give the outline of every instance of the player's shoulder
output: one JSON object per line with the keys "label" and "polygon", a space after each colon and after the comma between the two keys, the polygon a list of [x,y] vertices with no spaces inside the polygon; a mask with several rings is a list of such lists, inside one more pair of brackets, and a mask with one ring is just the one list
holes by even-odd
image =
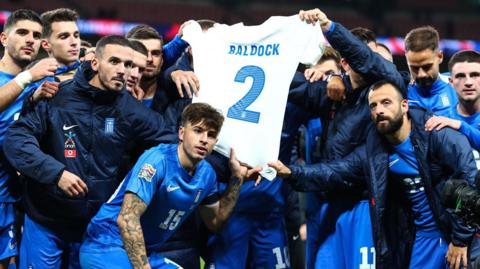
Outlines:
{"label": "player's shoulder", "polygon": [[156,163],[167,162],[175,159],[177,152],[176,153],[177,145],[178,144],[160,144],[147,150],[143,153],[139,160],[140,161],[149,161],[153,163]]}
{"label": "player's shoulder", "polygon": [[175,156],[176,144],[161,144],[147,150],[141,155],[133,169],[133,175],[138,174],[138,177],[144,178],[148,181],[151,181],[155,175],[163,177],[171,167],[176,167],[171,163],[172,159],[172,155]]}

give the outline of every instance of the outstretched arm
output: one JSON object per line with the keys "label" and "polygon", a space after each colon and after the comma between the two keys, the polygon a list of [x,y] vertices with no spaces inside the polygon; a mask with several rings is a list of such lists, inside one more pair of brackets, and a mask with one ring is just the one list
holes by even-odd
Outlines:
{"label": "outstretched arm", "polygon": [[148,206],[136,194],[128,192],[125,195],[121,210],[117,219],[117,223],[119,228],[124,246],[130,261],[135,269],[140,268],[151,268],[147,256],[143,232],[140,221],[140,218]]}
{"label": "outstretched arm", "polygon": [[340,159],[326,163],[319,163],[302,166],[295,165],[287,166],[280,161],[272,162],[268,164],[277,171],[277,176],[285,179],[296,191],[305,192],[333,191],[347,187],[353,184],[359,183],[365,179],[365,173],[363,169],[363,164],[367,159],[365,145],[358,147],[351,153],[342,159]]}

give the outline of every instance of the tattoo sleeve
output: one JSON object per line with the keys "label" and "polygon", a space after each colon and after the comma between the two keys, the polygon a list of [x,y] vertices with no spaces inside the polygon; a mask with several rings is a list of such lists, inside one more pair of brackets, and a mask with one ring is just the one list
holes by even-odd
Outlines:
{"label": "tattoo sleeve", "polygon": [[219,209],[216,216],[215,230],[218,231],[223,227],[223,225],[229,217],[235,207],[239,196],[242,182],[239,178],[233,177],[230,181],[227,189],[223,196],[220,198],[220,202]]}
{"label": "tattoo sleeve", "polygon": [[131,263],[135,269],[151,268],[147,256],[143,233],[141,226],[140,219],[141,215],[145,212],[147,206],[136,194],[130,193],[125,193],[124,200],[117,221],[120,231],[124,247]]}

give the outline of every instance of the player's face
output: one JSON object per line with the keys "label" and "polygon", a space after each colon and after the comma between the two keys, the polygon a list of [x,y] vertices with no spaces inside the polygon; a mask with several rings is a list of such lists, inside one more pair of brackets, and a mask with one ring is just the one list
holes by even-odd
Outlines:
{"label": "player's face", "polygon": [[437,79],[439,75],[439,66],[443,59],[443,53],[439,50],[434,51],[430,49],[425,49],[425,50],[418,52],[407,51],[406,56],[407,62],[413,80],[421,87],[426,88],[430,88]]}
{"label": "player's face", "polygon": [[214,146],[217,141],[218,132],[211,128],[207,128],[204,124],[203,126],[203,121],[193,125],[189,123],[179,129],[179,140],[181,141],[183,150],[190,160],[197,162],[203,159],[209,155],[213,149]]}
{"label": "player's face", "polygon": [[403,118],[408,108],[407,100],[402,99],[393,87],[393,86],[387,84],[375,90],[370,92],[368,97],[370,112],[371,110],[371,117],[374,122],[379,133],[384,134],[391,134],[400,129],[403,124]]}
{"label": "player's face", "polygon": [[60,63],[67,66],[72,64],[78,60],[80,51],[80,34],[76,23],[72,21],[64,21],[62,22],[53,22],[51,26],[52,27],[52,31],[51,35],[44,40],[42,44],[43,48]]}
{"label": "player's face", "polygon": [[144,44],[148,51],[147,63],[145,71],[143,76],[147,78],[153,78],[157,76],[160,72],[162,67],[163,61],[163,55],[162,44],[160,40],[156,39],[147,39],[143,40],[137,40]]}
{"label": "player's face", "polygon": [[25,20],[20,20],[11,27],[6,32],[2,32],[0,36],[1,43],[5,48],[6,53],[10,56],[13,60],[23,64],[27,64],[33,61],[36,57],[38,53],[41,39],[42,26],[38,23],[33,21]]}
{"label": "player's face", "polygon": [[118,91],[123,89],[124,86],[133,64],[133,51],[131,48],[119,45],[110,44],[105,46],[102,55],[96,55],[91,64],[93,69],[98,72],[97,74],[100,88],[108,90],[114,90]]}
{"label": "player's face", "polygon": [[455,89],[458,95],[460,100],[468,102],[473,102],[477,101],[480,97],[480,63],[461,62],[463,63],[456,63],[452,68],[451,76],[449,79],[452,85]]}
{"label": "player's face", "polygon": [[338,66],[334,60],[326,60],[317,64],[314,68],[323,73],[325,78],[327,76],[330,74],[339,74],[340,72],[340,70]]}
{"label": "player's face", "polygon": [[128,90],[133,90],[139,83],[142,77],[143,72],[145,71],[147,59],[147,56],[139,52],[135,51],[134,52],[133,65],[129,76],[126,82],[126,86]]}

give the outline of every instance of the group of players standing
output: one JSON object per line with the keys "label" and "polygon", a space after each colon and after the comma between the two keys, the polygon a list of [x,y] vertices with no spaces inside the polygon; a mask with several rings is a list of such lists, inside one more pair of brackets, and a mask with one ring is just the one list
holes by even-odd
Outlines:
{"label": "group of players standing", "polygon": [[[17,10],[7,19],[0,40],[5,48],[0,64],[0,141],[2,148],[0,174],[0,268],[15,267],[17,255],[20,268],[199,268],[199,257],[203,256],[207,268],[291,268],[288,245],[287,225],[295,236],[299,226],[297,191],[308,192],[306,268],[431,268],[467,266],[469,255],[475,259],[474,230],[441,204],[439,194],[447,178],[462,178],[472,183],[477,171],[472,148],[479,149],[480,73],[480,55],[474,51],[457,52],[449,61],[450,84],[440,79],[439,66],[443,59],[437,31],[431,27],[420,27],[408,33],[404,42],[410,73],[399,72],[384,49],[367,29],[346,30],[341,24],[331,21],[321,10],[300,11],[299,17],[309,23],[318,23],[331,46],[317,65],[295,75],[290,86],[289,102],[286,108],[279,161],[270,163],[280,177],[272,181],[247,179],[258,177],[259,168],[248,168],[237,161],[233,149],[229,159],[212,151],[224,117],[207,104],[191,104],[191,96],[200,86],[193,69],[192,52],[178,34],[170,43],[164,45],[161,36],[151,27],[143,25],[133,28],[126,37],[108,36],[99,40],[93,53],[86,53],[90,60],[80,61],[80,35],[76,22],[79,16],[71,9],[58,9],[38,15],[31,10]],[[294,139],[301,125],[319,117],[321,124],[320,159],[304,166],[289,165]],[[213,21],[203,20],[198,22],[204,31],[215,25]],[[50,57],[35,61],[40,45]],[[16,240],[18,223],[23,225],[20,245]]]}

